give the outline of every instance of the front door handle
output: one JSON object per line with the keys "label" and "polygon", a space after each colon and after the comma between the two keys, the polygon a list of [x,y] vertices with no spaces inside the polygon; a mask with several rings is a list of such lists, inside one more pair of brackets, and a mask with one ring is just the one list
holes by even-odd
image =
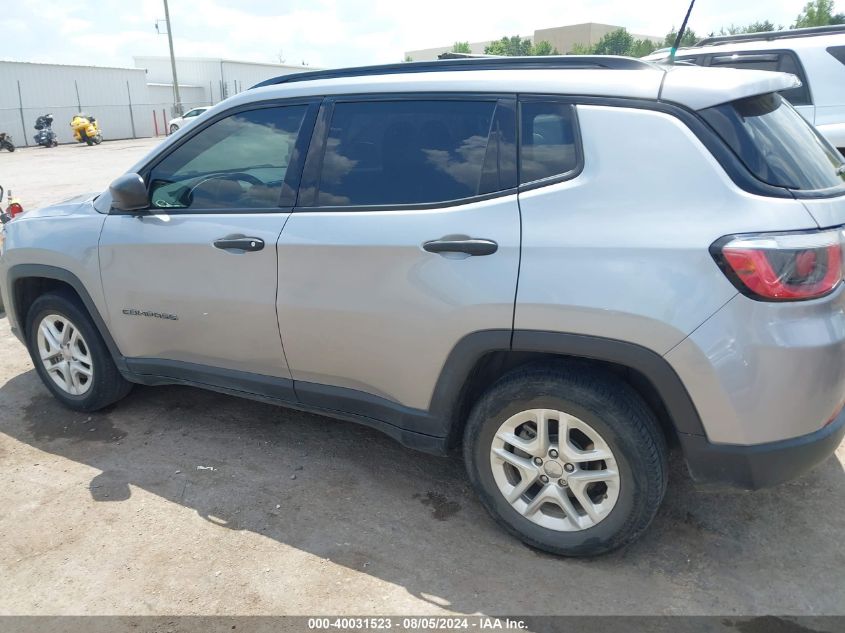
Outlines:
{"label": "front door handle", "polygon": [[249,252],[253,252],[262,250],[265,244],[263,240],[259,238],[240,235],[231,235],[219,239],[213,242],[214,247],[224,250],[239,250]]}
{"label": "front door handle", "polygon": [[447,239],[443,239],[428,241],[423,244],[423,249],[432,253],[461,253],[473,256],[481,256],[490,255],[496,252],[498,248],[498,244],[494,240],[469,238],[465,239]]}

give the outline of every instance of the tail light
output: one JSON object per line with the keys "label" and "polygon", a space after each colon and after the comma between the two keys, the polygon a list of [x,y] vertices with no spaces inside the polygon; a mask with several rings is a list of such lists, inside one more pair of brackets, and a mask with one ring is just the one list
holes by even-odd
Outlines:
{"label": "tail light", "polygon": [[843,248],[845,240],[842,230],[837,230],[776,234],[745,235],[722,238],[711,247],[711,252],[719,265],[738,290],[752,298],[765,301],[795,301],[819,298],[833,292],[843,280]]}
{"label": "tail light", "polygon": [[17,202],[13,202],[7,206],[7,211],[8,215],[9,213],[10,219],[14,219],[15,217],[23,212],[23,208],[21,204]]}

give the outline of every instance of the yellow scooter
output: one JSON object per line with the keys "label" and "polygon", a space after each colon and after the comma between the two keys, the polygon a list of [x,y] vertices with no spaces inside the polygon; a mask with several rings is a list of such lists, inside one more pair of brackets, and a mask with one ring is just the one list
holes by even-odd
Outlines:
{"label": "yellow scooter", "polygon": [[74,137],[77,142],[85,142],[88,146],[102,143],[102,136],[101,131],[94,117],[83,113],[77,113],[72,119],[70,125],[73,130]]}

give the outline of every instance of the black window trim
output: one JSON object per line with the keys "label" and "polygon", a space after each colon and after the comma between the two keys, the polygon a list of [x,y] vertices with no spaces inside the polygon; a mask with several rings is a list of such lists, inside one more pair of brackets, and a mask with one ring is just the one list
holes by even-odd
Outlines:
{"label": "black window trim", "polygon": [[[577,178],[583,171],[585,164],[585,159],[577,106],[580,101],[578,97],[568,95],[540,94],[518,94],[517,149],[518,165],[517,169],[518,177],[518,189],[520,193],[556,184]],[[569,105],[572,107],[572,119],[576,158],[576,164],[574,168],[566,172],[521,184],[521,150],[522,104],[530,102],[550,102]]]}
{"label": "black window trim", "polygon": [[[461,198],[434,202],[373,205],[316,205],[316,198],[318,191],[319,179],[326,148],[335,103],[403,101],[481,101],[492,102],[510,109],[516,113],[516,98],[514,94],[479,92],[421,92],[401,93],[381,92],[375,93],[332,95],[324,98],[313,133],[300,184],[298,197],[292,213],[364,212],[443,209],[515,195],[519,192],[517,187]],[[517,127],[518,136],[518,122],[514,122]]]}
{"label": "black window trim", "polygon": [[307,144],[310,140],[320,104],[320,97],[309,96],[295,98],[262,100],[239,105],[217,113],[189,127],[180,141],[169,146],[151,158],[138,172],[146,184],[148,193],[151,185],[149,177],[153,169],[174,152],[210,126],[227,117],[244,112],[289,106],[303,105],[307,106],[280,192],[278,207],[180,208],[176,207],[162,208],[151,206],[141,211],[124,211],[112,207],[109,211],[109,215],[139,215],[156,214],[179,215],[211,215],[230,214],[234,215],[283,213],[290,213],[301,178]]}

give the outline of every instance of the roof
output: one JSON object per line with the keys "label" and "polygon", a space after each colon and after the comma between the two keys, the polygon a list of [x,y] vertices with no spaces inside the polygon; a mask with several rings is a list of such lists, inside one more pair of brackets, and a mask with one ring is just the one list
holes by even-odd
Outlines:
{"label": "roof", "polygon": [[498,58],[463,59],[306,73],[284,76],[258,85],[227,100],[228,105],[253,102],[258,98],[281,98],[352,94],[425,92],[500,93],[552,93],[671,101],[695,109],[704,108],[747,96],[786,89],[799,84],[793,75],[774,72],[688,66],[667,67],[630,58],[579,56],[570,57],[529,62]]}

